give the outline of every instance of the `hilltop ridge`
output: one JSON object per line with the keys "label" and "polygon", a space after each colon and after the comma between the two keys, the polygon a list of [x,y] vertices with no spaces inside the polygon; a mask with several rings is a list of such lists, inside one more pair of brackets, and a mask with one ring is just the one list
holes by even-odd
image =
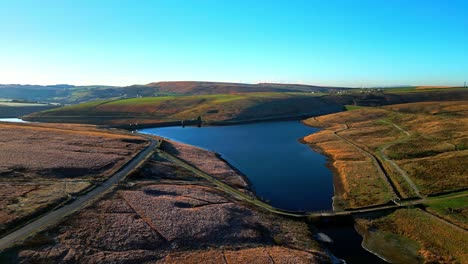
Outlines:
{"label": "hilltop ridge", "polygon": [[201,81],[168,81],[164,82],[154,82],[146,84],[138,84],[127,86],[111,86],[99,85],[77,86],[65,84],[55,85],[31,85],[9,84],[0,84],[0,98],[59,103],[66,104],[72,104],[85,102],[102,99],[121,99],[139,97],[164,96],[171,95],[198,95],[221,94],[261,92],[323,92],[338,91],[347,88],[290,84],[271,84],[265,83],[255,84]]}

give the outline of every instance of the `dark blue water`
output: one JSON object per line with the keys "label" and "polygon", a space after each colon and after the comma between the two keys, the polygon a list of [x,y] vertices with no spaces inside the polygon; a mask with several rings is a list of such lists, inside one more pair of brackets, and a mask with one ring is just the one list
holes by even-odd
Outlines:
{"label": "dark blue water", "polygon": [[326,157],[315,152],[308,146],[301,143],[297,140],[318,130],[318,129],[305,126],[297,121],[285,121],[283,122],[274,122],[212,127],[172,127],[144,129],[140,132],[153,134],[213,151],[219,153],[225,159],[248,177],[258,197],[263,199],[276,207],[288,210],[302,210],[311,211],[332,209],[333,188],[332,173],[326,166]]}
{"label": "dark blue water", "polygon": [[[276,207],[288,210],[304,210],[311,211],[332,209],[333,186],[332,173],[326,166],[326,158],[297,140],[317,131],[318,129],[305,126],[297,121],[285,121],[283,122],[274,122],[227,126],[198,128],[194,127],[172,127],[145,129],[140,132],[162,136],[177,141],[204,148],[221,154],[224,158],[248,177],[257,195]],[[371,254],[361,247],[362,239],[351,224],[346,226],[324,228],[323,230],[334,240],[333,244],[328,245],[334,254],[348,263],[385,263],[381,259]]]}

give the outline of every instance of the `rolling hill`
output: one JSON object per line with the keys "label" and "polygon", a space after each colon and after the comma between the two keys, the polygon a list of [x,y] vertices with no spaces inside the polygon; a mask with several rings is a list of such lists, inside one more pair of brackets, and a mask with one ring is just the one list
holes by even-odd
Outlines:
{"label": "rolling hill", "polygon": [[321,92],[340,91],[347,88],[314,86],[291,84],[270,84],[266,83],[256,84],[228,83],[214,82],[179,81],[177,82],[157,82],[144,85],[135,85],[123,87],[95,85],[88,86],[56,85],[43,86],[37,85],[18,85],[14,84],[6,85],[0,85],[0,98],[57,103],[66,104],[72,104],[96,100],[115,99],[172,95],[196,95],[219,94],[261,92]]}
{"label": "rolling hill", "polygon": [[146,125],[150,126],[157,125],[179,125],[181,120],[194,120],[200,116],[203,121],[210,123],[221,122],[242,122],[289,117],[299,117],[337,112],[343,109],[341,105],[325,101],[319,96],[309,93],[240,93],[236,94],[202,95],[182,96],[149,97],[113,100],[100,100],[36,113],[26,116],[25,120],[35,121],[85,123],[110,125],[115,126],[126,126],[137,123],[141,126]]}
{"label": "rolling hill", "polygon": [[[247,89],[248,85],[222,84],[216,83],[177,83],[152,84],[154,87],[124,88],[142,91],[136,98],[124,98],[114,97],[110,99],[92,101],[36,113],[24,117],[26,120],[48,122],[83,123],[97,124],[126,127],[130,124],[138,124],[142,126],[179,125],[182,120],[194,120],[200,116],[205,122],[213,124],[221,122],[225,124],[237,122],[245,122],[292,117],[302,117],[318,115],[341,111],[345,105],[366,106],[378,106],[416,102],[468,100],[468,90],[459,88],[449,89],[417,90],[394,91],[361,89],[340,90],[326,93],[320,92],[258,92],[191,95],[178,95],[182,93],[192,92],[199,93],[213,91],[222,91]],[[168,91],[177,91],[177,95],[165,96],[151,96],[146,94],[154,88],[160,93]],[[259,88],[262,85],[251,85]]]}

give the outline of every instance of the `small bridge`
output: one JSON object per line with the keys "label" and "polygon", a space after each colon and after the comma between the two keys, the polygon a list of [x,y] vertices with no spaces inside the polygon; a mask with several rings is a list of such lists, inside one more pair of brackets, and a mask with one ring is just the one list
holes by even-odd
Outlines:
{"label": "small bridge", "polygon": [[425,201],[422,199],[404,202],[397,204],[392,204],[375,206],[359,208],[347,210],[339,211],[330,211],[308,212],[306,213],[306,217],[312,222],[316,224],[352,221],[354,216],[364,215],[369,213],[388,212],[398,209],[411,207],[420,205]]}

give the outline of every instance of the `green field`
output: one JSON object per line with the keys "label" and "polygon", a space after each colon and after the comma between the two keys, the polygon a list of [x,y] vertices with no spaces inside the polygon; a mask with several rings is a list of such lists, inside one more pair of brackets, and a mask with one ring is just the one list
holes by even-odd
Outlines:
{"label": "green field", "polygon": [[436,87],[430,88],[432,87],[427,88],[423,88],[415,86],[411,86],[409,87],[405,87],[387,88],[383,89],[385,92],[390,93],[412,93],[421,92],[426,91],[424,92],[439,91],[443,91],[441,90],[448,91],[455,91],[466,90],[465,88],[461,87],[439,87],[441,88]]}
{"label": "green field", "polygon": [[366,107],[363,106],[349,105],[345,105],[345,109],[348,111],[356,110],[361,109]]}
{"label": "green field", "polygon": [[292,92],[278,93],[266,92],[264,93],[246,93],[206,95],[145,97],[115,100],[101,100],[79,104],[41,112],[26,116],[27,120],[55,122],[68,122],[116,125],[123,125],[132,123],[145,124],[154,124],[184,120],[191,120],[200,117],[206,122],[233,121],[247,121],[261,119],[317,115],[341,111],[343,107],[336,103],[325,101],[322,97],[312,93]]}

